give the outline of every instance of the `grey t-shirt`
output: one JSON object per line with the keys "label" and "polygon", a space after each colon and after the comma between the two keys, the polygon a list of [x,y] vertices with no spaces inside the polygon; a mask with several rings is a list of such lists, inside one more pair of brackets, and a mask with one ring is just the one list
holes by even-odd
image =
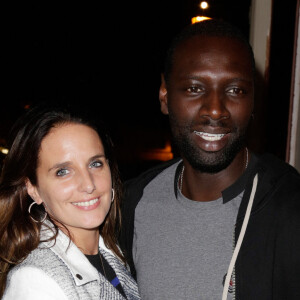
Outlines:
{"label": "grey t-shirt", "polygon": [[[179,191],[177,199],[174,192],[175,173],[178,163],[165,170],[146,186],[142,197],[135,211],[133,250],[133,256],[136,269],[139,288],[143,300],[196,299],[221,299],[223,288],[223,280],[228,268],[233,252],[233,234],[236,218],[243,193],[224,204],[222,198],[209,202],[198,202],[187,199]],[[228,299],[232,298],[228,293]]]}

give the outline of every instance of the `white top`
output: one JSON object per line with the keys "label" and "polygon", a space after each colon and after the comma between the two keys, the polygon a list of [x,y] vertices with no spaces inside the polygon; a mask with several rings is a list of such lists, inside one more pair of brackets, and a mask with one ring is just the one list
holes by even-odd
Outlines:
{"label": "white top", "polygon": [[[70,295],[73,300],[78,299],[86,299],[90,300],[95,299],[125,299],[92,265],[86,257],[70,239],[60,230],[55,243],[53,241],[42,243],[28,256],[23,263],[14,267],[8,276],[7,287],[2,300],[67,300]],[[111,250],[106,247],[100,235],[99,244],[99,248],[114,256],[114,262],[110,261],[120,280],[123,287],[125,282],[125,292],[130,299],[139,299],[132,296],[128,295],[128,288],[134,286],[133,290],[137,289],[136,284],[130,276],[124,269],[124,265],[118,260]],[[50,230],[41,230],[41,239],[46,239],[54,233]],[[38,261],[36,265],[32,262]],[[43,270],[44,265],[47,271]],[[56,265],[59,267],[53,269]],[[46,251],[42,249],[48,248]],[[54,257],[53,252],[56,254]]]}

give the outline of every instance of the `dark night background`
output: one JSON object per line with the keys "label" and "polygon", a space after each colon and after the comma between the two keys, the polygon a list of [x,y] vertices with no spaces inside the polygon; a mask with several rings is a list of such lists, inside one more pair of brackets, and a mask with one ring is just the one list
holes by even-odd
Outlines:
{"label": "dark night background", "polygon": [[[5,36],[3,43],[5,54],[2,58],[5,66],[3,70],[4,80],[1,101],[0,146],[5,144],[11,124],[31,105],[41,101],[73,103],[97,112],[102,119],[107,123],[116,146],[121,172],[124,179],[134,176],[157,161],[142,159],[139,153],[155,148],[163,148],[169,137],[168,118],[160,113],[158,94],[163,58],[168,44],[175,33],[191,22],[191,17],[201,14],[198,5],[200,1],[185,0],[163,1],[140,1],[132,2],[102,1],[98,3],[79,2],[61,3],[50,2],[9,4],[3,12],[7,20],[4,30]],[[258,150],[270,150],[284,159],[289,92],[296,1],[292,0],[283,7],[279,6],[278,1],[274,2],[271,57],[269,86],[267,87],[265,108],[268,113],[263,119],[262,127],[266,132],[262,142],[256,140]],[[210,0],[211,7],[205,14],[209,16],[225,19],[240,27],[248,37],[249,31],[249,14],[250,0]],[[280,81],[281,87],[274,92],[272,86],[276,87]],[[276,142],[273,137],[271,132],[276,132]],[[278,72],[286,75],[284,81]],[[280,111],[279,123],[276,115]]]}

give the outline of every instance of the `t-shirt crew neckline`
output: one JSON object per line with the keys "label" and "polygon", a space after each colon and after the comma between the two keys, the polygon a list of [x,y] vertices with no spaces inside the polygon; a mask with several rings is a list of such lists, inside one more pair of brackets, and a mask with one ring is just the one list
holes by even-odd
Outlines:
{"label": "t-shirt crew neckline", "polygon": [[[178,191],[177,192],[177,200],[188,207],[192,208],[197,207],[200,205],[204,208],[210,209],[216,207],[218,207],[221,203],[225,204],[243,193],[243,192],[254,167],[258,159],[256,155],[252,153],[251,159],[245,172],[230,186],[222,192],[222,197],[212,201],[202,202],[194,201],[185,197],[179,189],[177,184]],[[182,169],[182,162],[177,166]]]}

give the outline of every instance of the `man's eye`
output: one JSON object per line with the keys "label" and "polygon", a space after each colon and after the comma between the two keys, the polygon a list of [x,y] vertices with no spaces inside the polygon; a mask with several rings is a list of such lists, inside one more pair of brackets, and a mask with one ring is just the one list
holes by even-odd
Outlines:
{"label": "man's eye", "polygon": [[240,88],[231,88],[227,90],[228,93],[237,94],[245,94],[246,93],[245,90],[244,90]]}
{"label": "man's eye", "polygon": [[65,169],[59,169],[56,173],[56,175],[61,177],[66,175],[69,174],[69,170]]}
{"label": "man's eye", "polygon": [[104,164],[100,161],[93,161],[92,163],[91,161],[90,167],[94,168],[98,168],[102,166]]}
{"label": "man's eye", "polygon": [[194,86],[196,87],[189,87],[187,90],[188,92],[193,93],[198,93],[203,91],[203,89],[199,87],[198,87]]}

